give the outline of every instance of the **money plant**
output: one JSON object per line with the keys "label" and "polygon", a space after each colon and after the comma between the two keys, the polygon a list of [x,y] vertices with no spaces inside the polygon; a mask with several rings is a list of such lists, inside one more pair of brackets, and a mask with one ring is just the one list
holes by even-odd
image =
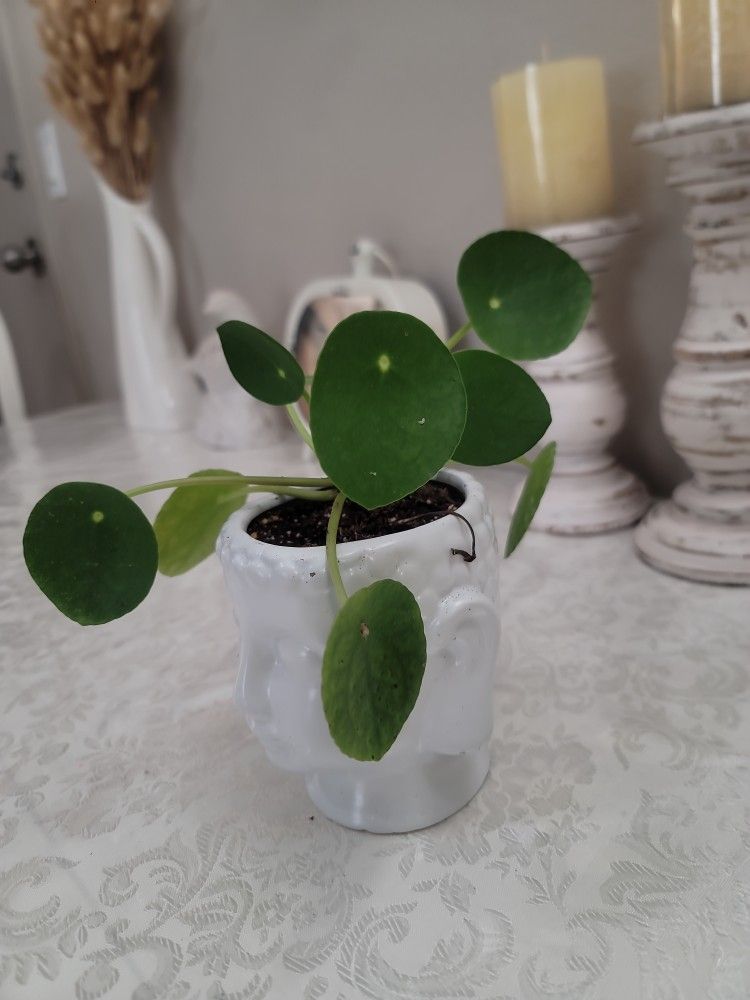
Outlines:
{"label": "money plant", "polygon": [[[344,504],[349,501],[371,511],[399,501],[425,485],[450,462],[473,466],[491,466],[520,461],[528,475],[511,522],[504,555],[513,553],[532,520],[553,469],[555,444],[548,444],[532,460],[527,455],[544,436],[551,420],[548,402],[533,378],[516,361],[552,356],[570,344],[586,319],[591,297],[590,281],[579,265],[558,247],[529,232],[502,231],[483,236],[464,252],[458,270],[458,285],[468,319],[446,343],[415,316],[389,311],[363,311],[344,320],[327,336],[313,376],[306,378],[295,357],[271,336],[239,320],[225,323],[217,330],[233,378],[253,397],[271,406],[286,407],[294,427],[318,459],[322,477],[266,476],[222,470],[202,470],[185,478],[138,486],[125,492],[100,483],[71,482],[56,486],[39,501],[30,514],[23,539],[25,562],[36,584],[64,615],[83,625],[103,624],[128,613],[147,596],[158,570],[171,577],[189,570],[210,554],[224,521],[254,493],[270,493],[315,504],[331,502],[326,545],[327,568],[339,607],[327,640],[322,667],[322,703],[332,738],[344,754],[359,760],[380,760],[394,742],[416,702],[426,664],[425,629],[415,597],[401,582],[385,579],[348,594],[337,559],[337,532]],[[133,498],[156,490],[173,490],[152,525]],[[457,350],[472,329],[488,349]],[[300,400],[309,404],[309,425],[301,415]]]}

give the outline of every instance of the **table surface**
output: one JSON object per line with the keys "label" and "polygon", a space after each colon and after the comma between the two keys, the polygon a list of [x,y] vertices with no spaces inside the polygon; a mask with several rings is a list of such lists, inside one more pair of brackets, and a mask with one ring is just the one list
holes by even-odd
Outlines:
{"label": "table surface", "polygon": [[[58,480],[94,479],[125,487],[215,465],[261,472],[300,471],[301,451],[293,442],[276,454],[213,454],[185,436],[127,432],[115,407],[70,410],[33,422],[15,443],[0,442],[0,998],[283,1000],[558,998],[566,1000],[730,1000],[750,995],[750,593],[665,578],[636,560],[628,531],[584,540],[531,534],[501,573],[502,648],[495,690],[495,730],[491,775],[474,801],[453,818],[417,834],[385,837],[346,831],[314,813],[299,777],[274,770],[231,703],[236,653],[236,632],[215,559],[179,580],[159,579],[149,599],[131,615],[105,628],[83,629],[64,619],[37,592],[24,571],[19,543],[28,510]],[[484,476],[502,533],[512,473],[492,471]]]}

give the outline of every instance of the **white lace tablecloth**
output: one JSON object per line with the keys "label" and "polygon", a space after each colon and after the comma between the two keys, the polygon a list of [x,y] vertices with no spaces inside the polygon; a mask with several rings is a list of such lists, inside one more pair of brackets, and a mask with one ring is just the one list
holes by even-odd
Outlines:
{"label": "white lace tablecloth", "polygon": [[[66,621],[36,591],[24,572],[19,543],[27,511],[42,492],[61,479],[94,478],[125,486],[210,465],[273,473],[302,460],[294,444],[283,456],[211,455],[182,435],[128,435],[113,408],[57,414],[34,424],[23,441],[0,444],[0,996],[5,1000],[132,998],[139,1000],[337,1000],[555,998],[562,1000],[746,1000],[750,995],[750,591],[691,584],[656,574],[636,560],[628,532],[579,541],[532,534],[501,573],[503,639],[496,691],[492,773],[473,803],[432,830],[385,838],[346,831],[314,813],[299,778],[273,770],[231,703],[237,635],[214,559],[183,579],[158,581],[150,599],[132,615],[108,627],[86,630]],[[505,526],[505,498],[514,477],[495,473],[488,481],[500,530]]]}

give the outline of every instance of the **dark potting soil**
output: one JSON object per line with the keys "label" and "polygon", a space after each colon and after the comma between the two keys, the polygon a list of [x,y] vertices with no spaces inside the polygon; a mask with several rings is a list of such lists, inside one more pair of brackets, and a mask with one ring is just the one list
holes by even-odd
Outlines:
{"label": "dark potting soil", "polygon": [[[446,516],[460,507],[465,499],[461,491],[447,483],[431,481],[406,498],[371,512],[348,500],[344,505],[338,533],[338,542],[346,542],[373,538],[400,532],[426,524]],[[292,499],[258,515],[246,528],[250,537],[275,545],[293,547],[325,546],[327,525],[333,501],[320,502]]]}

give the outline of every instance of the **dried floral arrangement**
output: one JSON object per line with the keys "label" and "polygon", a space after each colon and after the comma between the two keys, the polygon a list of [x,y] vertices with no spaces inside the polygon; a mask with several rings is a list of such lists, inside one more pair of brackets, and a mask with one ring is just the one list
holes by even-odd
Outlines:
{"label": "dried floral arrangement", "polygon": [[79,133],[87,155],[104,180],[120,195],[132,201],[142,200],[147,194],[152,176],[154,141],[149,117],[158,96],[156,77],[162,54],[162,29],[171,6],[171,0],[30,0],[39,11],[37,28],[40,41],[49,61],[44,83],[53,106]]}

